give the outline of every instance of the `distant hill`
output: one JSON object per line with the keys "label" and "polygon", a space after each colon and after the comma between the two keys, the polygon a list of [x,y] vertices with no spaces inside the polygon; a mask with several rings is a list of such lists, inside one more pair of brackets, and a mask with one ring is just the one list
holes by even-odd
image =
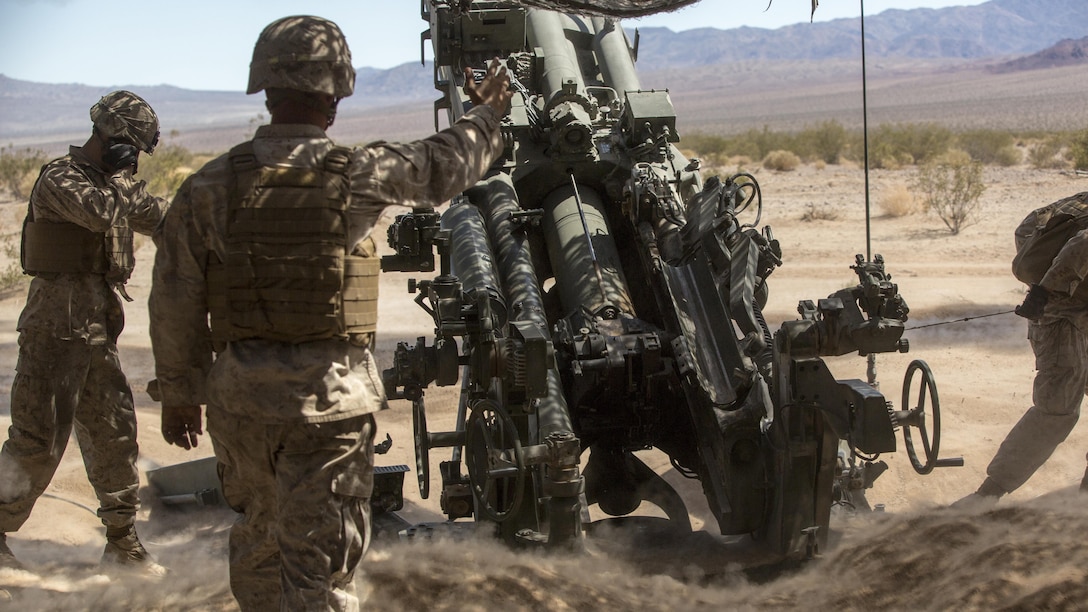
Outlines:
{"label": "distant hill", "polygon": [[[1077,38],[1088,34],[1088,0],[992,0],[979,5],[951,7],[940,9],[887,10],[866,16],[866,54],[872,58],[949,58],[972,59],[1034,53],[1064,38]],[[639,31],[639,69],[649,71],[757,60],[820,60],[836,58],[856,58],[860,56],[860,19],[839,19],[826,22],[796,24],[773,30],[747,27],[729,28],[728,11],[723,11],[723,20],[703,28],[676,33],[666,28],[644,28]]]}
{"label": "distant hill", "polygon": [[[1057,66],[1076,66],[1088,29],[1088,0],[994,0],[975,6],[938,9],[888,10],[865,17],[873,108],[880,114],[880,86],[895,93],[887,102],[899,110],[887,116],[899,121],[916,120],[981,123],[989,119],[977,112],[952,114],[938,105],[959,105],[972,92],[960,91],[954,72],[965,69],[992,98],[974,104],[1021,126],[1017,105],[1032,99],[1032,124],[1039,129],[1064,129],[1064,124],[1081,120],[1076,100],[1086,79],[1083,72],[1052,72]],[[827,22],[798,24],[773,30],[744,27],[729,29],[728,21],[678,33],[660,27],[639,30],[638,68],[644,87],[670,88],[686,129],[733,130],[752,123],[790,129],[833,117],[849,125],[857,115],[860,86],[860,19],[840,19]],[[350,144],[378,139],[405,140],[427,135],[433,128],[433,66],[412,62],[387,70],[359,67],[355,96],[343,100],[333,136]],[[126,85],[95,87],[79,84],[44,84],[16,80],[0,75],[0,146],[31,146],[55,152],[89,134],[88,109],[103,93]],[[218,151],[248,136],[267,116],[262,96],[247,96],[240,91],[195,91],[162,85],[132,88],[146,98],[159,113],[165,140],[199,151]],[[996,71],[1049,70],[1029,92],[1021,80],[1008,82],[982,75],[986,64]],[[1061,121],[1042,112],[1051,106],[1060,109]],[[927,90],[937,97],[927,101],[920,95]]]}
{"label": "distant hill", "polygon": [[1088,36],[1077,40],[1065,39],[1053,46],[1031,55],[1002,63],[992,67],[992,71],[1000,73],[1042,69],[1065,66],[1088,65]]}

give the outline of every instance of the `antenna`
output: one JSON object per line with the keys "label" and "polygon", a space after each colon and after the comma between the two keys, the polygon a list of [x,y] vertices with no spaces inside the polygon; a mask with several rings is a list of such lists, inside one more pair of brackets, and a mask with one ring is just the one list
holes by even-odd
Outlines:
{"label": "antenna", "polygon": [[[863,118],[863,138],[865,210],[866,245],[866,261],[872,262],[871,243],[871,215],[870,192],[870,172],[868,126],[867,87],[865,21],[864,0],[859,0],[860,6],[862,78]],[[876,354],[871,352],[867,357],[867,383],[878,389]]]}
{"label": "antenna", "polygon": [[865,198],[866,255],[866,261],[872,261],[871,246],[871,216],[870,193],[870,172],[868,126],[867,93],[865,22],[864,0],[859,0],[861,13],[861,43],[863,115],[863,144],[864,166]]}

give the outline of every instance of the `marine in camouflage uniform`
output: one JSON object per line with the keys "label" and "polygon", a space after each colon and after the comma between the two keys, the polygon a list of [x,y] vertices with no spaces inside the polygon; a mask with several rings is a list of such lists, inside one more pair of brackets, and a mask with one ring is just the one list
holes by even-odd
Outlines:
{"label": "marine in camouflage uniform", "polygon": [[163,405],[163,434],[167,441],[189,449],[202,431],[200,404],[207,404],[207,422],[227,502],[242,515],[231,530],[229,547],[231,590],[243,610],[357,610],[353,576],[369,545],[375,423],[373,413],[388,407],[381,380],[369,348],[376,320],[377,260],[370,234],[380,214],[389,205],[434,207],[476,182],[502,151],[499,123],[509,101],[508,77],[495,66],[482,84],[469,86],[479,104],[448,130],[410,144],[378,143],[357,149],[336,148],[326,134],[339,99],[352,93],[355,79],[348,47],[338,27],[325,19],[304,16],[280,19],[265,28],[255,46],[248,93],[266,91],[272,124],[259,127],[253,140],[210,162],[182,185],[166,218],[156,259],[150,303],[151,335]]}
{"label": "marine in camouflage uniform", "polygon": [[[117,341],[125,323],[121,298],[129,299],[123,288],[134,266],[133,233],[153,234],[169,203],[147,193],[145,183],[134,178],[140,151],[151,154],[158,140],[158,119],[148,103],[129,91],[117,91],[106,95],[90,109],[94,133],[83,147],[72,146],[68,155],[45,164],[33,189],[23,230],[22,263],[26,273],[33,275],[25,307],[18,321],[19,355],[11,395],[11,426],[0,455],[0,533],[14,532],[22,526],[55,473],[74,428],[89,478],[99,500],[98,514],[108,531],[103,561],[143,564],[158,572],[135,534],[134,523],[138,502],[136,419],[131,390],[119,363]],[[0,559],[15,563],[4,537],[0,537]]]}
{"label": "marine in camouflage uniform", "polygon": [[[1035,355],[1036,374],[1033,385],[1033,404],[1006,436],[987,469],[987,477],[979,489],[967,499],[995,501],[1002,496],[1019,488],[1046,462],[1060,443],[1064,441],[1078,421],[1081,404],[1088,384],[1088,285],[1081,285],[1088,276],[1088,230],[1081,230],[1066,241],[1039,283],[1031,287],[1022,305],[1016,308],[1016,313],[1029,319],[1028,337]],[[1054,204],[1073,208],[1068,212],[1081,214],[1088,205],[1088,191]],[[1031,216],[1016,230],[1017,250],[1036,227]],[[1088,469],[1080,487],[1088,492]]]}

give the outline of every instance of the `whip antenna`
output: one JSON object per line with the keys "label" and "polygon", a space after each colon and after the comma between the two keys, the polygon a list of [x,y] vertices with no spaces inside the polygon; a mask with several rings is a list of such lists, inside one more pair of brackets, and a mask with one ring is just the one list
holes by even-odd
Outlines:
{"label": "whip antenna", "polygon": [[864,161],[865,203],[866,251],[866,261],[872,261],[871,246],[871,217],[870,194],[870,172],[868,126],[867,93],[866,50],[864,0],[859,0],[861,13],[861,43],[863,115],[863,149]]}

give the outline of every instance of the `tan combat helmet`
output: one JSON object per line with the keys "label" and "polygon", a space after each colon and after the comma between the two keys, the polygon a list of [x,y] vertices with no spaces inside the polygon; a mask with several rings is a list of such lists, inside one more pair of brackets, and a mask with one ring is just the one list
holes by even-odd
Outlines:
{"label": "tan combat helmet", "polygon": [[118,138],[129,142],[148,154],[152,153],[159,140],[159,123],[156,113],[146,101],[132,92],[119,90],[107,94],[91,107],[90,116],[96,130],[106,138]]}
{"label": "tan combat helmet", "polygon": [[355,74],[346,38],[336,24],[323,18],[311,16],[292,16],[280,19],[268,25],[261,33],[255,45],[250,68],[247,94],[253,94],[266,89],[283,89],[331,95],[338,99],[353,95]]}

